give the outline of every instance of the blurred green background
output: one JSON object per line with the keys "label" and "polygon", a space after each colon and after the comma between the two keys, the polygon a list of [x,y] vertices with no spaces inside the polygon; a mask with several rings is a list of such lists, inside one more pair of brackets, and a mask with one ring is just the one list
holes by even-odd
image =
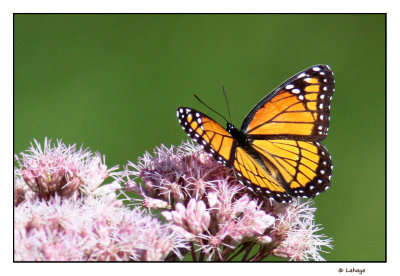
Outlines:
{"label": "blurred green background", "polygon": [[186,136],[179,125],[175,113],[177,106],[190,106],[211,113],[193,97],[194,92],[221,113],[227,114],[222,89],[223,84],[228,92],[233,122],[239,127],[249,110],[266,94],[292,75],[314,64],[329,64],[335,74],[337,88],[332,101],[330,133],[324,143],[332,155],[334,167],[331,189],[316,198],[317,214],[316,222],[324,225],[323,233],[334,238],[334,249],[323,257],[330,261],[385,261],[385,14],[363,15],[297,15],[280,14],[250,15],[150,15],[129,14],[118,15],[51,15],[15,14],[14,19],[14,152],[18,153],[28,148],[34,137],[43,143],[44,137],[61,138],[67,144],[78,143],[105,154],[108,166],[125,165],[127,160],[136,161],[138,156],[158,145],[178,145]]}

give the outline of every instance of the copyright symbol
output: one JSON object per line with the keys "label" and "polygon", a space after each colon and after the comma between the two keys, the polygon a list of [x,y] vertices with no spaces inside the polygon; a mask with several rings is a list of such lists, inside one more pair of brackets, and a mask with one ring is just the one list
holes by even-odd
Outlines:
{"label": "copyright symbol", "polygon": [[343,269],[341,268],[339,268],[338,272],[343,272]]}

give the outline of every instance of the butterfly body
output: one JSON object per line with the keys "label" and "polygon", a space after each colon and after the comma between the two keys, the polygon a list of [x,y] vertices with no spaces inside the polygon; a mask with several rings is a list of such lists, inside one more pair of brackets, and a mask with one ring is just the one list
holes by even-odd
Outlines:
{"label": "butterfly body", "polygon": [[313,197],[329,187],[332,169],[332,164],[330,156],[325,148],[318,142],[326,137],[329,125],[329,116],[330,102],[334,89],[334,82],[333,73],[327,65],[315,65],[297,74],[279,86],[265,97],[249,112],[240,129],[228,122],[225,129],[211,118],[197,110],[186,107],[178,107],[177,114],[179,121],[186,133],[204,147],[205,151],[212,155],[217,161],[233,169],[239,181],[255,192],[274,199],[279,202],[290,202],[294,196],[307,197]]}

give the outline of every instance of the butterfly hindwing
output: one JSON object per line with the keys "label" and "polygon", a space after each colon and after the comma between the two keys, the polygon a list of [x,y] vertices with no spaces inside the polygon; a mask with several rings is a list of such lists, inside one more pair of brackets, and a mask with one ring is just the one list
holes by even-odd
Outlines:
{"label": "butterfly hindwing", "polygon": [[266,167],[262,166],[262,162],[258,161],[257,160],[254,155],[251,155],[242,148],[238,147],[235,154],[235,159],[233,165],[237,178],[244,184],[250,188],[253,192],[264,195],[269,198],[273,198],[279,202],[291,202],[291,197],[286,191],[284,187],[277,180],[271,172],[267,171],[268,169]]}
{"label": "butterfly hindwing", "polygon": [[236,143],[230,134],[222,126],[212,119],[204,114],[194,109],[183,107],[177,109],[177,116],[182,127],[189,136],[203,146],[205,151],[211,154],[219,162],[229,167],[232,165],[232,160],[231,155]]}
{"label": "butterfly hindwing", "polygon": [[278,138],[308,141],[319,141],[325,138],[328,132],[330,116],[330,102],[334,89],[334,79],[333,74],[328,65],[316,65],[297,74],[285,82],[264,98],[250,112],[244,121],[241,130],[254,139],[271,139]]}
{"label": "butterfly hindwing", "polygon": [[279,174],[278,178],[283,185],[282,186],[288,188],[291,194],[295,196],[308,197],[314,197],[319,193],[324,191],[329,187],[332,171],[332,164],[330,156],[324,146],[317,142],[310,142],[291,140],[285,140],[255,140],[251,142],[252,147],[262,156],[261,158],[266,166],[272,167],[276,169],[275,174]]}

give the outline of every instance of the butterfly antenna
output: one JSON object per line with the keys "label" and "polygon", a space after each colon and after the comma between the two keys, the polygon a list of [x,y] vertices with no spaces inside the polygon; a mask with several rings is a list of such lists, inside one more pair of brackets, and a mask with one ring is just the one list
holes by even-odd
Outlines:
{"label": "butterfly antenna", "polygon": [[232,122],[230,110],[228,100],[226,93],[225,87],[223,85],[223,91],[226,102],[227,107],[230,120],[230,122]]}
{"label": "butterfly antenna", "polygon": [[225,121],[229,123],[229,121],[222,115],[210,107],[204,102],[195,94],[194,93],[194,97],[209,109],[218,115],[222,117]]}

